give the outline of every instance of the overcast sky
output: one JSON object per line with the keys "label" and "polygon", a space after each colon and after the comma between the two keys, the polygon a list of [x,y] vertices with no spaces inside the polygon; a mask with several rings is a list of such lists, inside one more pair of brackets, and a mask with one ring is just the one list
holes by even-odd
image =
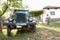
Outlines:
{"label": "overcast sky", "polygon": [[[28,5],[29,6],[29,10],[41,10],[43,7],[48,6],[60,6],[60,0],[23,0],[23,4]],[[3,1],[7,1],[5,0],[0,0]]]}
{"label": "overcast sky", "polygon": [[41,10],[43,7],[48,6],[60,6],[60,0],[24,0],[24,4],[28,5],[30,10]]}

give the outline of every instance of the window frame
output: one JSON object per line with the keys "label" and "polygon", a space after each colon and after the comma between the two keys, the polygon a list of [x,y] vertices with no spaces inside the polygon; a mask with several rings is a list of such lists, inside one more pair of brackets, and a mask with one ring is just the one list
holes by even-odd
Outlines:
{"label": "window frame", "polygon": [[50,11],[50,15],[55,15],[55,11]]}

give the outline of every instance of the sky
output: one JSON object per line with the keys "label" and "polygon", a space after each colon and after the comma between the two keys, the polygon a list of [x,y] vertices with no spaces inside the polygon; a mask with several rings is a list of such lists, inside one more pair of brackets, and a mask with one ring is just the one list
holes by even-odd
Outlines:
{"label": "sky", "polygon": [[[51,6],[60,6],[60,0],[23,0],[23,4],[28,6],[29,8],[29,10],[42,10],[44,8],[42,7]],[[7,1],[5,0],[0,0],[3,1]]]}
{"label": "sky", "polygon": [[44,8],[42,7],[51,6],[60,6],[60,0],[24,0],[23,3],[24,4],[29,6],[29,10],[42,10]]}

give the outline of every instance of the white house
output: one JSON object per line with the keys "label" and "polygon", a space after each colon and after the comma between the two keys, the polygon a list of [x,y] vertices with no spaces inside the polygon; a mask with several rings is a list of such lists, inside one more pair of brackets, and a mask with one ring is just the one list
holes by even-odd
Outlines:
{"label": "white house", "polygon": [[41,16],[42,21],[45,25],[47,22],[46,21],[47,15],[51,18],[49,19],[56,20],[60,20],[60,7],[54,6],[47,6],[43,8],[44,12]]}

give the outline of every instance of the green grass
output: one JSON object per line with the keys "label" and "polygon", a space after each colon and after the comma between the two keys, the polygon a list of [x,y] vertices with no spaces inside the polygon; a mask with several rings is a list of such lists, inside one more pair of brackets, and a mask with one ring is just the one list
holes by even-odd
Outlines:
{"label": "green grass", "polygon": [[5,29],[2,30],[2,34],[0,31],[0,40],[43,40],[40,38],[42,37],[38,35],[40,35],[39,32],[41,32],[43,30],[47,30],[49,33],[50,31],[54,33],[56,32],[60,32],[60,22],[52,22],[52,24],[50,25],[45,25],[38,23],[37,23],[36,27],[37,25],[36,32],[34,33],[30,32],[26,32],[22,33],[21,32],[17,33],[18,30],[16,29],[14,29],[10,32],[12,32],[12,36],[8,37],[7,34],[7,30]]}
{"label": "green grass", "polygon": [[44,25],[41,23],[39,24],[38,22],[37,28],[45,28],[53,30],[58,31],[60,32],[60,21],[54,21],[56,22],[51,22],[51,24],[49,25]]}

